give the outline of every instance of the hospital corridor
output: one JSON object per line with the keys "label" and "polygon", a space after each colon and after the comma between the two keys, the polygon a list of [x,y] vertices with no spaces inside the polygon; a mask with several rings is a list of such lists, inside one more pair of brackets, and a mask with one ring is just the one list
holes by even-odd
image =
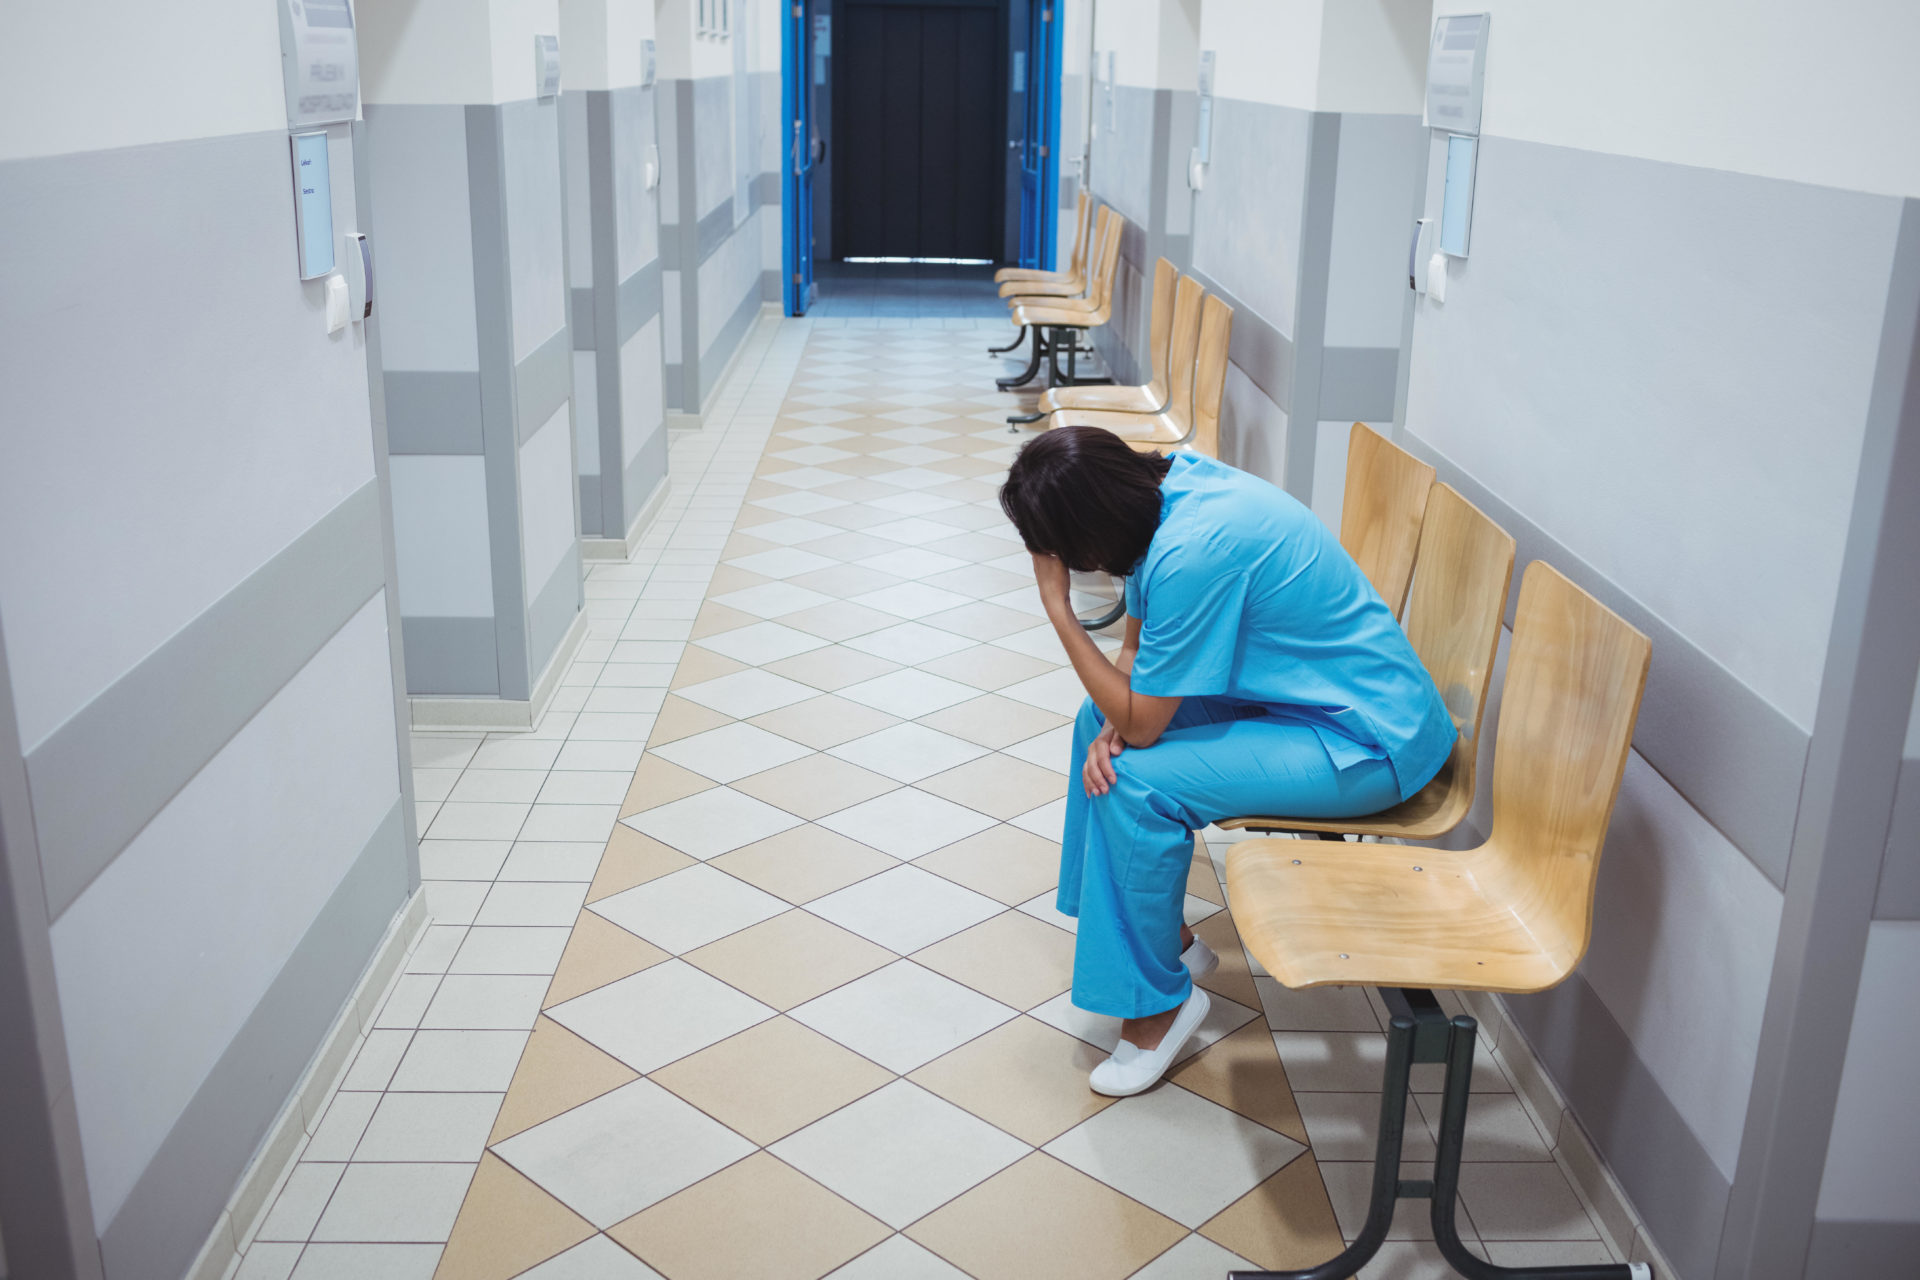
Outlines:
{"label": "hospital corridor", "polygon": [[1920,78],[1920,10],[1883,0],[1796,9],[1691,0],[208,0],[185,6],[22,0],[0,115],[0,1280],[1920,1280]]}

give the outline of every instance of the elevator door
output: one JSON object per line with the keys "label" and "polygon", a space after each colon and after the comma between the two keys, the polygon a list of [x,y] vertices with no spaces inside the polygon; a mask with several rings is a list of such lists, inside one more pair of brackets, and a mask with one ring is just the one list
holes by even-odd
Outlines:
{"label": "elevator door", "polygon": [[939,4],[850,0],[842,6],[835,73],[834,251],[838,257],[998,258],[1004,182],[1001,0],[945,0]]}

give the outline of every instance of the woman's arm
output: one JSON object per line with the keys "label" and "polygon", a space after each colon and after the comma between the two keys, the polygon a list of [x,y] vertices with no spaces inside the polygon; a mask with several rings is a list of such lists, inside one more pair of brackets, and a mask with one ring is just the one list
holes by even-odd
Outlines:
{"label": "woman's arm", "polygon": [[[1035,554],[1033,558],[1037,585],[1048,616],[1084,688],[1123,742],[1138,749],[1152,745],[1165,729],[1182,700],[1139,694],[1131,689],[1129,674],[1107,659],[1073,614],[1070,601],[1070,575],[1065,565],[1055,557]],[[1137,651],[1139,623],[1130,619],[1128,639]]]}

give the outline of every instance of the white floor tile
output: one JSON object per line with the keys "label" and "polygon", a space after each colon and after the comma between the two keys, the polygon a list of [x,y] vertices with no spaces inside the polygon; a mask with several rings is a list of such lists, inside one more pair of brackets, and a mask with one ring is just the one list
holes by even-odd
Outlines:
{"label": "white floor tile", "polygon": [[292,1275],[292,1280],[432,1280],[442,1252],[442,1244],[391,1244],[317,1243],[306,1246]]}
{"label": "white floor tile", "polygon": [[704,860],[800,825],[802,820],[782,810],[727,787],[719,787],[631,815],[623,821],[631,827],[689,855]]}
{"label": "white floor tile", "polygon": [[445,1242],[474,1172],[474,1165],[433,1163],[406,1164],[356,1163],[348,1167],[315,1230],[315,1241],[388,1242]]}
{"label": "white floor tile", "polygon": [[495,769],[470,766],[461,776],[448,799],[460,802],[520,804],[530,803],[536,798],[543,776],[540,771],[529,769]]}
{"label": "white floor tile", "polygon": [[405,974],[397,979],[375,1019],[374,1025],[378,1028],[410,1029],[418,1025],[442,979],[437,975]]}
{"label": "white floor tile", "polygon": [[560,881],[589,882],[593,878],[604,849],[604,841],[572,842],[522,841],[515,844],[499,874],[499,879],[511,881]]}
{"label": "white floor tile", "polygon": [[517,835],[530,807],[530,803],[477,803],[450,800],[441,806],[429,829],[422,833],[426,837],[436,839],[511,840]]}
{"label": "white floor tile", "polygon": [[[969,563],[957,558],[914,547],[902,547],[897,549],[863,558],[857,562],[860,566],[874,569],[905,579],[921,579],[964,567]],[[904,497],[923,497],[926,495],[900,495]]]}
{"label": "white floor tile", "polygon": [[986,755],[987,751],[977,745],[916,723],[899,724],[830,749],[829,754],[903,783],[912,783]]}
{"label": "white floor tile", "polygon": [[906,1237],[894,1235],[828,1275],[825,1280],[967,1280],[966,1274]]}
{"label": "white floor tile", "polygon": [[1067,724],[1002,749],[1003,753],[1032,764],[1064,773],[1068,772],[1073,754],[1073,725]]}
{"label": "white floor tile", "polygon": [[448,971],[457,974],[531,974],[550,975],[555,971],[571,931],[568,927],[488,926],[470,928]]}
{"label": "white floor tile", "polygon": [[812,754],[809,748],[752,725],[736,722],[654,748],[655,755],[719,782],[729,783]]}
{"label": "white floor tile", "polygon": [[921,663],[972,647],[974,641],[918,622],[905,622],[848,640],[846,646],[903,664]]}
{"label": "white floor tile", "polygon": [[[620,805],[631,782],[632,770],[567,770],[548,773],[537,799],[537,805]],[[530,835],[523,830],[521,840],[549,838]]]}
{"label": "white floor tile", "polygon": [[415,1033],[397,1029],[375,1029],[368,1032],[356,1053],[352,1064],[338,1087],[344,1090],[382,1090],[387,1088]]}
{"label": "white floor tile", "polygon": [[771,621],[764,621],[701,639],[698,643],[701,647],[737,661],[751,665],[762,665],[827,646],[828,642],[809,633]]}
{"label": "white floor tile", "polygon": [[1197,1228],[1306,1149],[1301,1144],[1177,1086],[1167,1085],[1119,1102],[1047,1144],[1045,1151],[1193,1229]]}
{"label": "white floor tile", "polygon": [[347,1166],[341,1163],[316,1163],[303,1161],[296,1164],[270,1210],[257,1231],[255,1238],[262,1241],[307,1241]]}
{"label": "white floor tile", "polygon": [[[1031,1016],[1110,1053],[1118,1041],[1120,1020],[1078,1008],[1072,1003],[1071,992],[1066,992],[1029,1011]],[[1175,1061],[1183,1061],[1257,1017],[1257,1012],[1216,993],[1209,993],[1209,1013]]]}
{"label": "white floor tile", "polygon": [[[807,519],[801,514],[790,518],[756,525],[742,531],[751,537],[780,545],[791,546],[833,536],[841,532],[838,527]],[[819,501],[842,505],[846,504],[822,497]],[[818,510],[831,509],[824,506]]]}
{"label": "white floor tile", "polygon": [[769,1147],[777,1156],[895,1228],[905,1226],[1028,1153],[1027,1145],[903,1079],[883,1088]]}
{"label": "white floor tile", "polygon": [[793,1009],[789,1016],[895,1072],[905,1074],[1017,1015],[1016,1011],[910,961],[899,961]]}
{"label": "white floor tile", "polygon": [[488,893],[489,885],[483,882],[424,881],[422,886],[429,918],[437,923],[450,924],[470,924]]}
{"label": "white floor tile", "polygon": [[707,865],[693,865],[594,902],[592,911],[672,953],[681,954],[789,910],[788,903]]}
{"label": "white floor tile", "polygon": [[648,1073],[773,1016],[775,1011],[682,961],[667,961],[551,1008],[547,1015],[637,1070]]}
{"label": "white floor tile", "polygon": [[996,825],[994,820],[973,810],[911,788],[903,788],[823,818],[820,825],[906,861]]}
{"label": "white floor tile", "polygon": [[534,803],[518,839],[529,841],[603,841],[610,835],[619,815],[618,799],[614,803],[594,804],[570,804]]}
{"label": "white floor tile", "polygon": [[1005,911],[1003,904],[911,865],[897,867],[809,902],[807,910],[903,955],[920,949]]}
{"label": "white floor tile", "polygon": [[743,719],[777,709],[818,695],[818,691],[808,686],[762,670],[751,668],[677,690],[680,696],[736,719]]}
{"label": "white floor tile", "polygon": [[424,1093],[390,1092],[383,1097],[355,1153],[355,1162],[477,1162],[498,1112],[503,1093]]}
{"label": "white floor tile", "polygon": [[1257,1270],[1254,1263],[1229,1251],[1201,1235],[1190,1235],[1132,1275],[1129,1280],[1219,1280],[1231,1270]]}
{"label": "white floor tile", "polygon": [[519,1280],[665,1280],[660,1275],[604,1235],[597,1235],[522,1274]]}
{"label": "white floor tile", "polygon": [[496,1149],[505,1160],[595,1225],[605,1229],[753,1152],[754,1145],[652,1082],[639,1079],[500,1143]]}
{"label": "white floor tile", "polygon": [[1008,686],[999,691],[1003,696],[1068,717],[1076,715],[1087,694],[1076,673],[1070,666],[1061,668]]}
{"label": "white floor tile", "polygon": [[430,924],[417,945],[403,963],[403,972],[415,974],[438,974],[446,971],[464,938],[468,926]]}
{"label": "white floor tile", "polygon": [[970,597],[915,581],[908,581],[853,597],[850,602],[904,619],[917,619],[970,603]]}
{"label": "white floor tile", "polygon": [[1033,834],[1057,846],[1062,840],[1066,806],[1066,797],[1061,797],[1011,819],[1010,824]]}
{"label": "white floor tile", "polygon": [[500,882],[494,883],[473,922],[479,926],[572,926],[584,899],[587,887],[578,884],[546,882]]}
{"label": "white floor tile", "polygon": [[232,1272],[230,1280],[288,1280],[300,1258],[303,1246],[297,1243],[278,1243],[257,1241],[248,1247],[238,1268]]}
{"label": "white floor tile", "polygon": [[534,1025],[540,1002],[551,979],[543,976],[451,975],[443,979],[420,1024],[423,1029],[528,1030]]}
{"label": "white floor tile", "polygon": [[423,1092],[503,1093],[507,1089],[529,1035],[518,1030],[425,1030],[414,1034],[388,1087],[396,1091]]}
{"label": "white floor tile", "polygon": [[[494,879],[513,844],[511,840],[464,840],[422,839],[419,846],[422,879],[484,881]],[[544,775],[528,774],[537,780]]]}
{"label": "white floor tile", "polygon": [[624,772],[629,777],[637,766],[644,749],[643,743],[638,742],[568,740],[562,747],[553,765],[556,770],[603,770]]}
{"label": "white floor tile", "polygon": [[780,547],[728,560],[728,564],[764,577],[781,580],[817,570],[831,567],[839,562],[829,557],[795,547]]}
{"label": "white floor tile", "polygon": [[905,719],[914,719],[979,696],[979,691],[965,684],[911,668],[907,668],[850,686],[839,691],[840,696]]}

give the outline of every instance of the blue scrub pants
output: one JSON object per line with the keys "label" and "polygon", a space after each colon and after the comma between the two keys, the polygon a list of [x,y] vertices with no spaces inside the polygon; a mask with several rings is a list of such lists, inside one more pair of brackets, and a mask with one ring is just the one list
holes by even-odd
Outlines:
{"label": "blue scrub pants", "polygon": [[1193,984],[1179,958],[1185,889],[1193,851],[1193,831],[1217,819],[1259,813],[1328,818],[1372,814],[1400,802],[1399,788],[1390,764],[1373,759],[1337,769],[1314,731],[1306,725],[1259,716],[1248,719],[1246,706],[1201,696],[1184,698],[1164,734],[1148,749],[1128,748],[1112,762],[1118,778],[1106,794],[1088,798],[1080,777],[1089,747],[1105,721],[1090,699],[1084,702],[1076,721],[1063,837],[1057,907],[1079,921],[1072,987],[1073,1004],[1093,1012],[1123,1018],[1150,1016],[1185,1003]]}

